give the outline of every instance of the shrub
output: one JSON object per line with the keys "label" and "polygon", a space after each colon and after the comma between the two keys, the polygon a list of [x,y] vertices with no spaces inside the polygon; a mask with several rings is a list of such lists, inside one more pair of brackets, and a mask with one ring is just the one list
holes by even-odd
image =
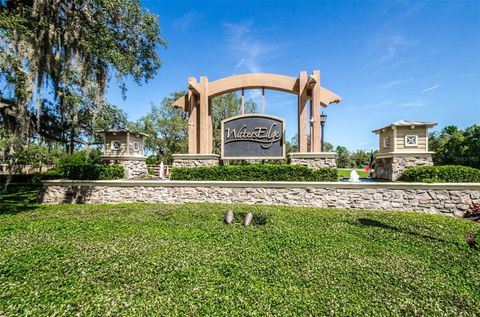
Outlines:
{"label": "shrub", "polygon": [[120,179],[124,177],[124,169],[123,165],[117,164],[113,164],[115,165],[106,165],[98,166],[99,172],[99,179],[102,180],[109,180]]}
{"label": "shrub", "polygon": [[155,171],[153,167],[147,167],[148,176],[149,175],[154,175],[155,173]]}
{"label": "shrub", "polygon": [[169,177],[173,180],[207,180],[230,181],[337,181],[337,170],[332,168],[323,168],[316,170],[304,166],[285,164],[256,164],[252,165],[234,165],[206,167],[178,168],[173,168]]}
{"label": "shrub", "polygon": [[432,166],[410,167],[405,169],[399,180],[409,182],[473,182],[480,182],[480,170],[474,168],[456,165],[445,165],[443,166]]}
{"label": "shrub", "polygon": [[71,164],[61,164],[60,167],[62,171],[65,178],[73,180],[95,180],[99,179],[100,175],[100,170],[97,165],[85,163],[86,164],[77,164],[79,165]]}
{"label": "shrub", "polygon": [[94,164],[98,164],[100,161],[100,159],[98,151],[97,151],[92,150],[87,153],[87,151],[79,151],[65,156],[61,158],[59,163],[60,165],[64,164],[75,165],[87,164],[89,163]]}
{"label": "shrub", "polygon": [[44,173],[38,173],[32,174],[31,183],[34,184],[41,184],[41,182],[46,180],[61,179],[63,178],[63,174],[61,170],[57,168],[53,168],[48,170]]}
{"label": "shrub", "polygon": [[47,170],[45,174],[43,175],[47,176],[52,177],[52,180],[55,176],[56,177],[60,178],[64,176],[63,175],[62,171],[58,168],[54,168]]}
{"label": "shrub", "polygon": [[99,179],[99,171],[96,165],[97,162],[84,151],[80,151],[66,156],[61,159],[59,164],[59,168],[62,172],[65,178],[70,179],[78,180],[82,180]]}
{"label": "shrub", "polygon": [[150,155],[152,156],[148,156],[146,160],[146,164],[149,165],[155,164],[159,164],[160,162],[159,158],[156,156]]}
{"label": "shrub", "polygon": [[65,157],[60,160],[59,169],[62,173],[64,178],[74,180],[110,180],[123,178],[124,174],[124,170],[123,166],[118,164],[110,165],[98,165],[99,159],[97,154],[88,154],[84,151],[79,151]]}
{"label": "shrub", "polygon": [[124,168],[121,164],[107,165],[81,164],[79,165],[62,165],[63,176],[67,179],[76,180],[110,180],[119,179],[123,178],[124,174]]}

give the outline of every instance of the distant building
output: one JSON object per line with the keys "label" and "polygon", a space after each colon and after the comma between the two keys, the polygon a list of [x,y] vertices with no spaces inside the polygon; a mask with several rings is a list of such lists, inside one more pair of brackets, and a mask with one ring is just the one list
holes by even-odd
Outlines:
{"label": "distant building", "polygon": [[145,139],[149,135],[125,128],[119,129],[110,129],[97,131],[97,134],[103,135],[104,139],[104,149],[103,154],[101,157],[102,161],[110,164],[114,163],[123,164],[125,171],[125,178],[129,179],[132,178],[142,177],[148,174],[146,163],[146,158],[144,154],[144,149]]}
{"label": "distant building", "polygon": [[374,178],[385,179],[394,181],[398,179],[406,167],[411,166],[432,165],[432,153],[428,149],[428,129],[436,125],[436,123],[431,122],[400,120],[382,128],[371,131],[379,135],[379,152],[376,156],[375,161],[375,171],[373,175]]}

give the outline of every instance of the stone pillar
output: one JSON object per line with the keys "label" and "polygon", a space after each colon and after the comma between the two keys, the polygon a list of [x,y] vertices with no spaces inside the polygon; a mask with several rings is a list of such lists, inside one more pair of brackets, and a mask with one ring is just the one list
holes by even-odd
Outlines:
{"label": "stone pillar", "polygon": [[315,153],[309,152],[302,153],[291,153],[288,155],[290,164],[295,165],[300,165],[309,167],[314,169],[318,169],[327,167],[332,168],[336,168],[336,161],[337,153],[333,152],[319,152]]}
{"label": "stone pillar", "polygon": [[131,158],[123,160],[120,163],[123,165],[124,169],[124,178],[127,179],[137,178],[144,177],[148,175],[148,171],[145,158],[136,159],[134,158]]}
{"label": "stone pillar", "polygon": [[173,162],[172,167],[187,167],[208,166],[215,166],[219,165],[219,155],[215,154],[172,154]]}
{"label": "stone pillar", "polygon": [[307,72],[301,71],[299,77],[299,84],[298,107],[298,131],[297,136],[298,140],[298,152],[307,152],[307,104],[308,100],[307,89]]}
{"label": "stone pillar", "polygon": [[315,70],[312,75],[312,76],[315,81],[311,94],[310,108],[311,120],[310,140],[311,144],[311,152],[317,152],[317,153],[322,151],[321,146],[321,128],[320,121],[321,109],[320,91],[321,93],[320,80],[320,70]]}
{"label": "stone pillar", "polygon": [[432,157],[432,153],[431,152],[427,153],[398,153],[378,154],[375,159],[375,166],[373,174],[373,178],[379,179],[383,179],[392,181],[396,181],[402,174],[406,167],[414,166],[418,166],[433,165]]}

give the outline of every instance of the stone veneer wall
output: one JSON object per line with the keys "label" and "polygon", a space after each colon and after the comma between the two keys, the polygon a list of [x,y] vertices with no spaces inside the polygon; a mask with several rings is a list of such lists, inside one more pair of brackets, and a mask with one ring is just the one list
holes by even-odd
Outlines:
{"label": "stone veneer wall", "polygon": [[430,155],[426,156],[402,156],[382,157],[376,159],[375,171],[372,178],[384,179],[388,180],[395,181],[400,177],[403,171],[407,167],[412,166],[416,166],[433,165],[432,157]]}
{"label": "stone veneer wall", "polygon": [[68,203],[114,203],[137,202],[171,203],[199,202],[226,203],[266,204],[314,207],[327,207],[382,210],[401,210],[444,214],[461,216],[475,203],[480,203],[480,184],[430,184],[408,183],[345,183],[333,182],[317,183],[295,182],[216,182],[208,181],[202,182],[180,181],[70,181],[57,180],[44,182],[44,189],[41,202],[49,204]]}
{"label": "stone veneer wall", "polygon": [[291,157],[290,160],[290,164],[295,165],[300,165],[309,167],[315,169],[326,167],[336,168],[336,161],[335,157],[312,158],[297,158]]}
{"label": "stone veneer wall", "polygon": [[219,164],[219,160],[217,159],[175,159],[172,164],[173,167],[189,167],[208,166],[218,166]]}
{"label": "stone veneer wall", "polygon": [[123,160],[125,161],[121,161],[121,163],[124,167],[124,178],[129,179],[133,178],[142,177],[148,174],[148,170],[147,168],[146,161],[144,160]]}

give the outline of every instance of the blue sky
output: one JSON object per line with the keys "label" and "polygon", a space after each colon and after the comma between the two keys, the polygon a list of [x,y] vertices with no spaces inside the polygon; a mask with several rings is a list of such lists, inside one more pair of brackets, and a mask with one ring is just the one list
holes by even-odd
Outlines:
{"label": "blue sky", "polygon": [[[187,78],[205,76],[211,81],[235,74],[258,72],[276,73],[295,76],[301,71],[321,70],[321,84],[344,98],[340,104],[334,104],[323,110],[328,116],[325,139],[335,145],[344,145],[351,149],[377,149],[377,139],[372,130],[401,119],[434,121],[439,123],[437,129],[452,124],[464,128],[480,122],[480,1],[267,1],[142,1],[143,5],[159,17],[163,37],[168,41],[168,49],[158,49],[163,64],[156,78],[139,87],[128,81],[127,99],[123,100],[113,81],[109,86],[108,100],[125,110],[132,121],[149,112],[151,103],[159,104],[163,98],[172,92],[186,89]],[[287,139],[291,138],[297,130],[296,95],[266,90],[266,113],[284,117],[287,121]],[[249,91],[247,96],[254,98],[260,107],[260,91]]]}

